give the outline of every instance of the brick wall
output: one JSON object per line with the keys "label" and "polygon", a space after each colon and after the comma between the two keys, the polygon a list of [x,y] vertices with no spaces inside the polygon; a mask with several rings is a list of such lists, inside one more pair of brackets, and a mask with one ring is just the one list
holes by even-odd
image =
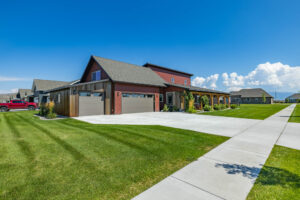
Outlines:
{"label": "brick wall", "polygon": [[155,111],[159,111],[159,87],[155,87],[140,85],[129,84],[123,83],[115,83],[114,86],[114,114],[121,114],[122,110],[122,93],[134,93],[147,94],[151,94],[155,95]]}

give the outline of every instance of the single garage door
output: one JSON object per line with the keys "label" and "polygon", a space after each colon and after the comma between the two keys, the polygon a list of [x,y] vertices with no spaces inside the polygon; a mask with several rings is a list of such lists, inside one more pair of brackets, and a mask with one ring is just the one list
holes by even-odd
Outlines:
{"label": "single garage door", "polygon": [[137,94],[127,93],[123,93],[122,96],[122,113],[129,113],[148,112],[153,112],[154,110],[154,95],[144,94]]}
{"label": "single garage door", "polygon": [[94,93],[90,92],[80,92],[79,95],[79,116],[96,115],[103,115],[104,113],[104,94],[95,92]]}

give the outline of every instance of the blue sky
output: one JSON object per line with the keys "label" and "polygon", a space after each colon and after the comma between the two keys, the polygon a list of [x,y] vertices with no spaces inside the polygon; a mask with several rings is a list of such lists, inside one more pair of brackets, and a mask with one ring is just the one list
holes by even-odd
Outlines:
{"label": "blue sky", "polygon": [[300,79],[298,84],[296,75],[300,75],[300,11],[300,1],[275,1],[257,1],[253,0],[219,1],[129,1],[31,1],[4,1],[0,5],[0,93],[9,92],[16,88],[31,88],[33,78],[57,80],[72,80],[80,78],[91,54],[140,65],[149,62],[193,73],[195,85],[223,90],[227,90],[251,87],[262,87],[269,91],[295,92],[300,90]]}

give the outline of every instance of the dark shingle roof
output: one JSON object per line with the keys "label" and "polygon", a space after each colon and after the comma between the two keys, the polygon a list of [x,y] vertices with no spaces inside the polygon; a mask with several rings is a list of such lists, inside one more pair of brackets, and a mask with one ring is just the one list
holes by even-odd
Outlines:
{"label": "dark shingle roof", "polygon": [[204,88],[193,86],[188,86],[177,84],[170,83],[166,83],[166,85],[178,87],[190,90],[191,91],[205,92],[210,93],[226,94],[230,94],[225,92],[209,89],[205,88]]}
{"label": "dark shingle roof", "polygon": [[36,91],[44,91],[59,87],[70,84],[70,82],[60,81],[48,80],[34,79],[33,81],[33,85],[32,89],[33,91],[35,86],[36,87]]}
{"label": "dark shingle roof", "polygon": [[262,97],[263,94],[265,94],[265,97],[272,97],[271,95],[261,88],[255,88],[251,89],[242,89],[239,91],[230,92],[231,96],[239,96],[239,94],[242,98],[257,97]]}
{"label": "dark shingle roof", "polygon": [[300,99],[300,93],[296,93],[292,95],[286,98],[290,99]]}
{"label": "dark shingle roof", "polygon": [[156,86],[165,87],[164,83],[166,82],[149,68],[139,66],[122,62],[95,56],[92,56],[97,63],[101,66],[110,78],[112,81],[119,82],[148,85]]}

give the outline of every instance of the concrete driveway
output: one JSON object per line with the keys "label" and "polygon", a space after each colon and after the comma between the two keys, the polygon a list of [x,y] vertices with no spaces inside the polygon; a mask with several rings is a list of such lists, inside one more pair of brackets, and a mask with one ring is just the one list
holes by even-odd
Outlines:
{"label": "concrete driveway", "polygon": [[176,112],[151,112],[147,113],[136,113],[132,114],[112,115],[101,115],[91,116],[75,117],[75,119],[95,124],[119,124],[142,125],[159,125],[190,130],[212,134],[225,136],[232,137],[246,130],[250,127],[262,121],[260,120],[246,119],[238,118],[224,117],[203,115],[191,114]]}

